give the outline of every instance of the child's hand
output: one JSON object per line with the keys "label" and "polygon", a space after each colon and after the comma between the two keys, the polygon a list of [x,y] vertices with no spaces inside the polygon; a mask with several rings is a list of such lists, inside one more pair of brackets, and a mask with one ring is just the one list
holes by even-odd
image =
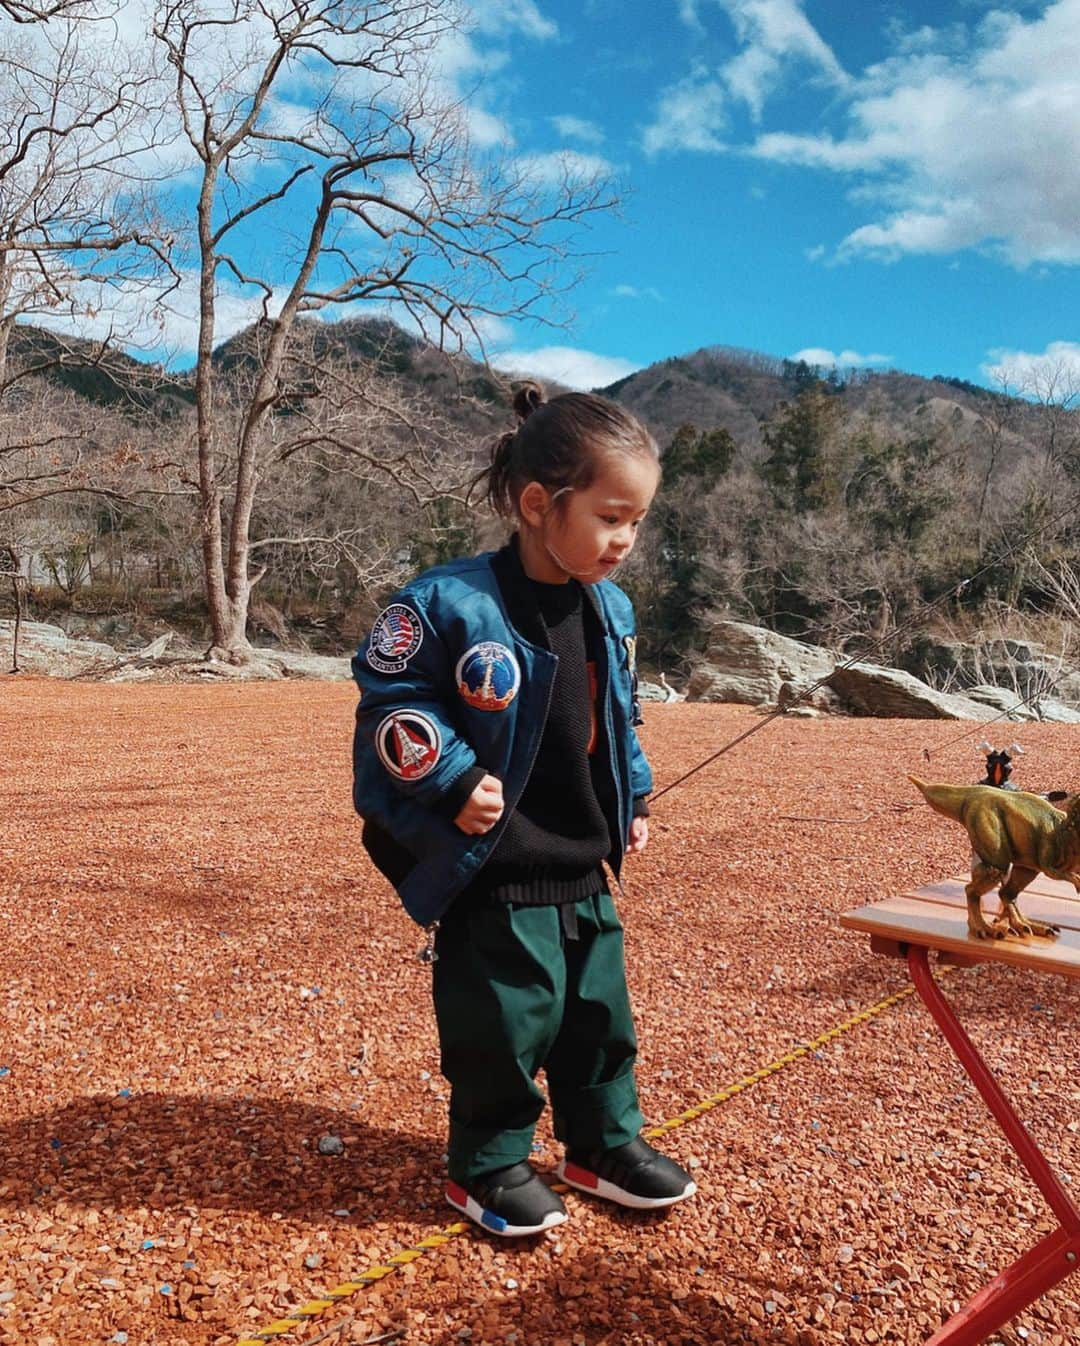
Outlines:
{"label": "child's hand", "polygon": [[456,826],[465,833],[471,835],[481,835],[489,831],[502,815],[504,804],[501,780],[489,774],[485,774],[480,781],[454,820]]}
{"label": "child's hand", "polygon": [[648,842],[649,836],[648,819],[644,816],[638,816],[631,820],[628,843],[626,848],[627,854],[637,854],[644,850]]}

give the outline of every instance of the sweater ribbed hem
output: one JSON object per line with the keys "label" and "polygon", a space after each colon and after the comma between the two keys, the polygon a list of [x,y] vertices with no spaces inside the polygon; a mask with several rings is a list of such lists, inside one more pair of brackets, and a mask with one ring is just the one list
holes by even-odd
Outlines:
{"label": "sweater ribbed hem", "polygon": [[532,906],[558,905],[579,901],[607,889],[607,881],[601,868],[597,866],[584,873],[570,875],[543,868],[522,872],[510,880],[484,884],[489,899],[498,903]]}

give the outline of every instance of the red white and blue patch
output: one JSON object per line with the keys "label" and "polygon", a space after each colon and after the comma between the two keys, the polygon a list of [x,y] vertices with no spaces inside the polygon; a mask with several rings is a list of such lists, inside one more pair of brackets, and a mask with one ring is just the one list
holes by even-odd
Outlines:
{"label": "red white and blue patch", "polygon": [[370,666],[381,673],[397,673],[403,671],[422,645],[423,633],[421,619],[415,610],[406,604],[394,603],[383,610],[375,621],[370,635],[366,658]]}
{"label": "red white and blue patch", "polygon": [[435,767],[442,753],[442,738],[437,724],[427,715],[415,709],[404,709],[390,714],[381,721],[375,732],[375,746],[382,765],[394,776],[405,781],[415,781],[423,778]]}
{"label": "red white and blue patch", "polygon": [[520,666],[509,648],[499,642],[485,641],[469,648],[456,664],[455,677],[459,692],[464,701],[473,708],[485,711],[500,711],[506,709],[514,699],[520,687]]}

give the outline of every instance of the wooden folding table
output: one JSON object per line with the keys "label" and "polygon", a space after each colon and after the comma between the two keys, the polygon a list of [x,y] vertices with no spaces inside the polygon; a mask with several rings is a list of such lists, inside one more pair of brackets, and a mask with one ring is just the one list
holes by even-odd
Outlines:
{"label": "wooden folding table", "polygon": [[[943,881],[842,914],[841,925],[870,934],[873,951],[906,958],[909,972],[919,995],[1059,1222],[1059,1226],[980,1291],[930,1338],[926,1346],[977,1346],[1033,1301],[1066,1278],[1080,1266],[1080,1211],[1024,1126],[943,995],[929,967],[929,950],[938,951],[938,960],[958,963],[999,962],[1030,970],[1080,979],[1080,901],[1072,886],[1040,876],[1019,897],[1022,915],[1055,924],[1062,930],[1056,939],[1034,937],[979,941],[968,933],[962,879]],[[982,899],[988,920],[997,911],[998,901],[994,893]]]}

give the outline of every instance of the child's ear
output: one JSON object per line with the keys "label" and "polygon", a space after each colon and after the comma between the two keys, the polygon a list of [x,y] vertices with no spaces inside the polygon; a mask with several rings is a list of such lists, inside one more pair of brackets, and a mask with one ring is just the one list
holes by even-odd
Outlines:
{"label": "child's ear", "polygon": [[550,494],[542,484],[536,481],[531,481],[525,486],[520,495],[518,505],[519,513],[523,521],[532,526],[540,526],[551,504]]}

